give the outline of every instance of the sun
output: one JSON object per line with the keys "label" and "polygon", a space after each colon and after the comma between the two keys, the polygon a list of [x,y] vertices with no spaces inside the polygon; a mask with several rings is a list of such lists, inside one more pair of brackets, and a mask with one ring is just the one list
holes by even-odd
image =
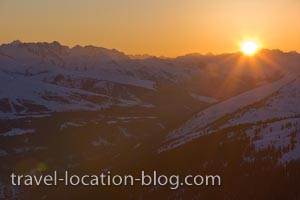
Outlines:
{"label": "sun", "polygon": [[258,46],[259,47],[257,43],[253,41],[247,40],[249,41],[244,41],[241,46],[241,49],[243,53],[250,56],[255,54],[258,50]]}

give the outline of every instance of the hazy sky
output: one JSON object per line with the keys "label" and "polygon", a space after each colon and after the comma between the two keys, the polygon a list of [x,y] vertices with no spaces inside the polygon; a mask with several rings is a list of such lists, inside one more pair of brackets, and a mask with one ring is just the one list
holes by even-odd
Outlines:
{"label": "hazy sky", "polygon": [[285,51],[296,50],[300,51],[300,0],[169,0],[0,0],[0,43],[7,43],[17,39],[28,42],[43,41],[57,41],[70,46],[77,44],[84,45],[90,44],[110,48],[114,48],[129,54],[140,54],[147,53],[157,55],[174,56],[194,52],[205,53],[209,52],[218,53],[235,51],[239,49],[239,44],[243,39],[256,38],[267,48],[278,48]]}

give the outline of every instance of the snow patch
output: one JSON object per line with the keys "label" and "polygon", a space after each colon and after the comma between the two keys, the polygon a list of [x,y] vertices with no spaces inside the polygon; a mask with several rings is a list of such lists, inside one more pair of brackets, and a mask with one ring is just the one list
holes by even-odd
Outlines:
{"label": "snow patch", "polygon": [[17,128],[14,128],[9,131],[1,134],[1,136],[9,137],[22,135],[26,134],[30,134],[35,132],[35,130],[33,129],[27,129],[25,130]]}
{"label": "snow patch", "polygon": [[110,146],[113,144],[109,142],[101,137],[99,137],[98,140],[94,141],[93,141],[90,143],[94,146]]}
{"label": "snow patch", "polygon": [[47,148],[49,147],[41,146],[31,146],[29,147],[25,147],[15,148],[14,152],[18,154],[23,153],[25,153],[33,151],[41,151],[49,149]]}
{"label": "snow patch", "polygon": [[80,123],[70,122],[66,122],[60,125],[60,130],[62,130],[69,127],[80,127],[85,125],[87,123]]}
{"label": "snow patch", "polygon": [[201,102],[207,103],[211,104],[219,102],[218,101],[217,99],[210,97],[202,96],[195,94],[191,94],[191,96],[195,99],[200,101]]}

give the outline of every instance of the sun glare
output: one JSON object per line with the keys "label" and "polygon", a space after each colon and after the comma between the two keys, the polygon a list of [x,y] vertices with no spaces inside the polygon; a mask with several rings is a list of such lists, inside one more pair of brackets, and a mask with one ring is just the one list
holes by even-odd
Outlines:
{"label": "sun glare", "polygon": [[257,52],[258,48],[258,44],[256,42],[252,41],[246,41],[242,43],[241,49],[244,54],[249,55],[253,55]]}

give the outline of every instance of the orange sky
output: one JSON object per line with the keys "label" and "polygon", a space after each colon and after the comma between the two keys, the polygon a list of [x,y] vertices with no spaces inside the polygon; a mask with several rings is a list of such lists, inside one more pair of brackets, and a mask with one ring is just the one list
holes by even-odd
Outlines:
{"label": "orange sky", "polygon": [[91,44],[108,48],[114,48],[129,54],[142,54],[146,53],[154,55],[175,56],[193,52],[206,53],[210,52],[217,53],[230,52],[239,50],[239,43],[245,39],[252,39],[259,40],[263,47],[281,49],[285,51],[295,50],[300,51],[300,0],[294,0],[165,0],[0,0],[0,43],[7,43],[17,39],[27,42],[46,41],[50,42],[55,40],[70,46]]}

